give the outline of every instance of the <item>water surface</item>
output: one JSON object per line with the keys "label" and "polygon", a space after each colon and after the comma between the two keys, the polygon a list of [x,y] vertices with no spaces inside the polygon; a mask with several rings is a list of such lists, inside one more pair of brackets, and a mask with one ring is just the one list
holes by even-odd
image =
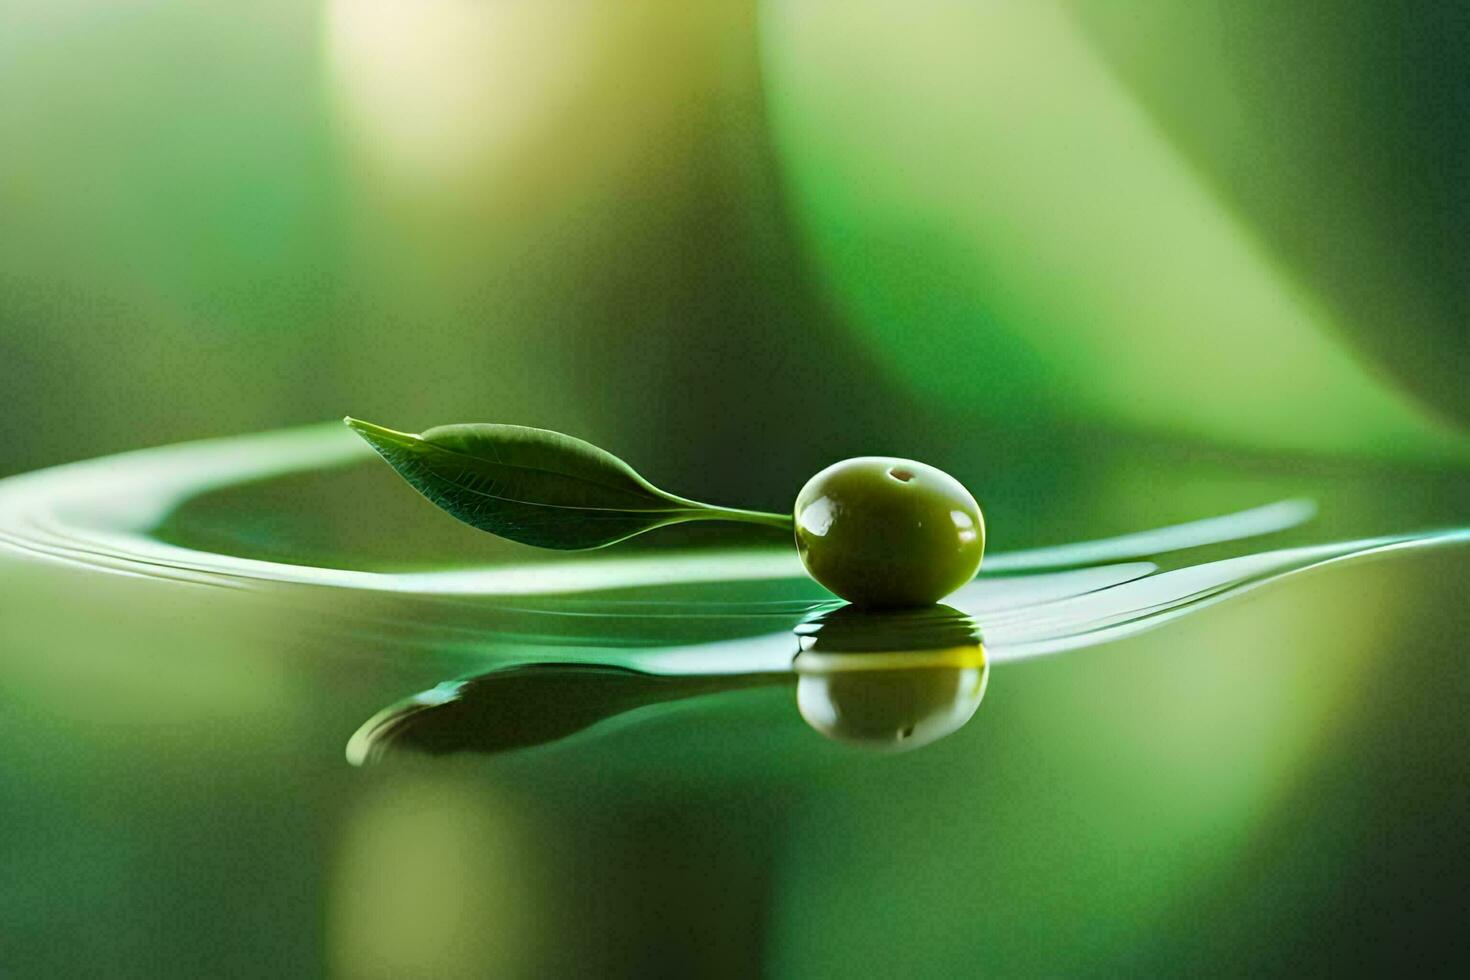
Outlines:
{"label": "water surface", "polygon": [[[1230,956],[1259,970],[1332,937],[1345,963],[1384,943],[1437,932],[1470,850],[1458,822],[1466,786],[1463,662],[1465,534],[1430,475],[1375,472],[1322,479],[1320,490],[1271,477],[1185,521],[1102,521],[1090,539],[1062,543],[1028,527],[1038,546],[997,551],[937,624],[847,621],[778,538],[668,536],[644,546],[568,557],[482,541],[403,489],[349,434],[334,426],[167,447],[0,481],[0,720],[12,774],[0,790],[8,887],[0,908],[25,941],[6,963],[23,973],[116,955],[165,970],[215,974],[318,964],[342,974],[719,971],[824,974],[906,968],[931,973],[1171,970]],[[1286,945],[1259,951],[1248,940],[1268,917]],[[1158,492],[1198,485],[1182,470]]]}

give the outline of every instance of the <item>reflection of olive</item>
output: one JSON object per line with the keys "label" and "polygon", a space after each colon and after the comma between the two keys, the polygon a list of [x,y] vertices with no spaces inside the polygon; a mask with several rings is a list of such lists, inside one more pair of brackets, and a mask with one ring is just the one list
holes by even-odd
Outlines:
{"label": "reflection of olive", "polygon": [[980,629],[972,618],[949,605],[936,604],[917,608],[876,610],[847,605],[820,612],[798,625],[794,631],[804,654],[896,654],[910,651],[918,653],[961,647],[978,648],[983,640]]}
{"label": "reflection of olive", "polygon": [[988,671],[983,662],[977,666],[840,671],[804,674],[798,680],[797,701],[801,715],[812,727],[829,738],[870,748],[900,751],[930,743],[960,728],[973,716],[983,697]]}
{"label": "reflection of olive", "polygon": [[917,609],[867,610],[851,605],[821,612],[796,628],[799,650],[792,665],[798,673],[797,697],[799,712],[814,729],[833,739],[875,749],[902,750],[926,744],[957,730],[973,716],[984,694],[988,673],[979,627],[971,618],[947,605],[933,605]]}
{"label": "reflection of olive", "polygon": [[916,461],[885,457],[860,457],[833,464],[812,477],[799,493],[794,510],[796,540],[801,559],[814,579],[844,599],[870,607],[916,606],[936,602],[971,580],[980,566],[986,533],[978,505],[964,486],[943,471]]}

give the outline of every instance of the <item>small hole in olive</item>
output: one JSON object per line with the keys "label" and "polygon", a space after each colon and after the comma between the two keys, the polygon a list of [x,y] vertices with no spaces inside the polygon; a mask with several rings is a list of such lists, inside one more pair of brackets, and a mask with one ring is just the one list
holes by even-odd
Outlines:
{"label": "small hole in olive", "polygon": [[908,482],[913,479],[914,474],[906,468],[896,467],[889,470],[890,476],[901,482]]}

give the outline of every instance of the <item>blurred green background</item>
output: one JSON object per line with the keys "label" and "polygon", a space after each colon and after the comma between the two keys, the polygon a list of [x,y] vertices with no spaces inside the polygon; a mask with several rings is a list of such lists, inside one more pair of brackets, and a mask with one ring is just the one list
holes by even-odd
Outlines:
{"label": "blurred green background", "polygon": [[1053,458],[1137,450],[1138,440],[1261,453],[1442,462],[1467,458],[1467,210],[1466,13],[1444,4],[1292,3],[803,4],[449,0],[203,5],[161,1],[2,0],[0,69],[0,473],[137,446],[355,414],[413,430],[452,420],[508,420],[565,429],[615,449],[677,487],[780,504],[817,465],[854,452],[924,452],[960,467],[958,443],[987,447],[977,481],[1045,461],[1026,477],[1045,483]]}
{"label": "blurred green background", "polygon": [[[560,428],[622,454],[657,483],[697,499],[783,510],[810,473],[841,457],[878,452],[923,458],[959,476],[985,505],[993,551],[1122,533],[1302,495],[1323,505],[1311,540],[1464,522],[1470,331],[1470,11],[1459,4],[1355,0],[903,3],[628,0],[275,0],[233,5],[164,0],[0,0],[0,476],[142,446],[356,416],[404,429],[484,419]],[[115,960],[122,974],[530,975],[603,965],[609,972],[1027,974],[1441,967],[1467,958],[1455,909],[1467,867],[1463,552],[1316,576],[1111,648],[997,669],[986,705],[965,732],[901,761],[842,754],[802,727],[782,691],[710,700],[689,715],[521,755],[360,774],[341,761],[347,735],[381,706],[506,654],[406,650],[389,631],[323,641],[318,615],[9,560],[0,565],[0,823],[0,974],[65,975]],[[390,568],[529,556],[446,520],[377,468],[223,492],[183,506],[168,530],[184,541],[257,557]]]}

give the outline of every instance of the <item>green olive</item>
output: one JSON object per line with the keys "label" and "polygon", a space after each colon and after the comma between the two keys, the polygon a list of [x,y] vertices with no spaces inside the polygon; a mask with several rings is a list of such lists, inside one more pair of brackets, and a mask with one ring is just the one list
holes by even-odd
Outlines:
{"label": "green olive", "polygon": [[984,521],[975,499],[957,480],[940,470],[916,461],[887,457],[858,457],[833,464],[811,478],[798,495],[794,510],[796,544],[810,576],[837,595],[856,604],[875,607],[915,606],[937,602],[971,580],[981,564],[985,539]]}

